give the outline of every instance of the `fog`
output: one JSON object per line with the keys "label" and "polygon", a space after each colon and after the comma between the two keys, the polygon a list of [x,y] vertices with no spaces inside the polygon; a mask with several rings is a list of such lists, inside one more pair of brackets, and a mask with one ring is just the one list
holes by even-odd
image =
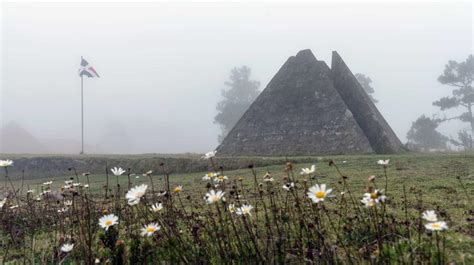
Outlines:
{"label": "fog", "polygon": [[[336,3],[181,3],[2,3],[1,58],[1,125],[13,121],[54,149],[70,143],[77,151],[65,148],[64,152],[79,152],[80,135],[80,80],[78,72],[81,55],[97,70],[101,78],[84,78],[84,104],[86,152],[111,153],[165,153],[204,152],[216,148],[219,127],[213,123],[215,108],[230,71],[235,66],[247,65],[251,68],[253,78],[261,82],[262,90],[287,58],[304,49],[310,48],[318,59],[331,63],[331,51],[337,50],[354,73],[364,73],[372,78],[379,109],[403,143],[412,122],[422,114],[442,113],[431,102],[451,94],[451,89],[438,83],[437,78],[443,71],[448,60],[464,61],[473,50],[472,3],[374,3],[358,4]],[[463,125],[452,121],[441,126],[440,132],[453,135]]]}

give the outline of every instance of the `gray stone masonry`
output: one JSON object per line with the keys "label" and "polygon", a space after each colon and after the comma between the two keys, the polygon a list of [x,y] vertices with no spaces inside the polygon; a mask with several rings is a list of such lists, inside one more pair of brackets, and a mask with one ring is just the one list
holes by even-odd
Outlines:
{"label": "gray stone masonry", "polygon": [[353,113],[334,86],[331,71],[325,62],[317,60],[310,50],[304,50],[289,58],[229,133],[217,150],[217,155],[228,156],[280,156],[370,153],[376,150],[355,118]]}
{"label": "gray stone masonry", "polygon": [[377,108],[340,56],[336,51],[333,51],[332,58],[331,73],[333,84],[337,91],[353,114],[357,122],[367,137],[374,151],[379,154],[396,153],[404,149],[402,144],[389,125],[380,113]]}

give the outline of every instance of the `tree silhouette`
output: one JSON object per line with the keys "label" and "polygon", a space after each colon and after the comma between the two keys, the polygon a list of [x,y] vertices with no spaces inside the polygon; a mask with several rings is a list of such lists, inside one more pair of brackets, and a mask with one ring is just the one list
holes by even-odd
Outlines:
{"label": "tree silhouette", "polygon": [[452,96],[444,97],[434,102],[433,105],[438,107],[443,111],[449,109],[461,107],[465,111],[458,116],[444,120],[449,120],[456,119],[470,124],[470,134],[467,129],[459,132],[460,141],[451,141],[455,144],[462,146],[466,149],[472,149],[473,144],[472,141],[472,135],[474,132],[474,118],[473,114],[474,102],[474,90],[472,84],[474,77],[474,59],[473,55],[469,55],[466,61],[458,63],[458,62],[451,60],[445,67],[443,74],[437,80],[442,84],[448,85],[455,88],[452,91]]}
{"label": "tree silhouette", "polygon": [[372,94],[376,91],[374,89],[371,85],[372,81],[371,78],[365,75],[360,73],[356,73],[355,76],[359,83],[360,83],[362,87],[369,96],[374,103],[378,103],[378,100],[375,99]]}
{"label": "tree silhouette", "polygon": [[260,82],[254,80],[250,80],[251,70],[248,66],[242,66],[239,68],[236,67],[231,70],[230,80],[224,84],[230,88],[228,89],[224,89],[220,92],[223,98],[217,105],[218,114],[214,117],[214,123],[219,124],[221,128],[221,132],[218,137],[218,141],[221,142],[237,122],[253,101],[257,97],[259,93]]}
{"label": "tree silhouette", "polygon": [[436,130],[442,120],[436,119],[432,119],[423,115],[413,122],[411,128],[407,134],[407,138],[409,141],[409,145],[417,149],[422,148],[420,149],[428,150],[434,148],[446,148],[448,138],[440,133]]}

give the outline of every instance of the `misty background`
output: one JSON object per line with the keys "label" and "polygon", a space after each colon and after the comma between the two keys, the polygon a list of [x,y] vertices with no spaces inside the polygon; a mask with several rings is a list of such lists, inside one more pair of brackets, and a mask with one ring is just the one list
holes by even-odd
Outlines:
{"label": "misty background", "polygon": [[[440,84],[437,80],[449,60],[464,61],[473,51],[473,3],[404,3],[106,3],[3,3],[1,7],[1,126],[23,128],[39,142],[24,143],[22,152],[30,152],[29,147],[38,143],[51,151],[63,153],[80,153],[80,81],[78,71],[81,55],[99,72],[100,78],[84,80],[85,135],[86,153],[164,153],[205,152],[213,149],[218,145],[219,126],[213,123],[216,107],[232,68],[247,65],[252,69],[251,79],[260,81],[262,90],[287,58],[302,49],[311,49],[317,58],[330,65],[331,51],[336,49],[354,73],[364,73],[372,79],[379,110],[404,143],[412,122],[422,114],[443,114],[432,102],[451,93],[451,88]],[[447,135],[454,134],[465,124],[453,121],[440,126],[439,131]],[[0,146],[15,138],[4,133],[0,140]]]}

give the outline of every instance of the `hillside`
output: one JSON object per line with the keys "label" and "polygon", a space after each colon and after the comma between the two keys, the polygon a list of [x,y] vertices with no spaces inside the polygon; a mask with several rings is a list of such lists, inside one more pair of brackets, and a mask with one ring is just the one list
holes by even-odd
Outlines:
{"label": "hillside", "polygon": [[[23,170],[26,179],[59,177],[71,174],[69,170],[75,169],[78,173],[89,172],[93,174],[103,174],[106,167],[110,168],[115,166],[132,169],[132,173],[141,174],[149,170],[156,172],[162,172],[162,162],[169,173],[182,173],[201,172],[211,170],[208,160],[202,160],[198,154],[153,154],[131,155],[70,155],[0,154],[0,159],[12,159],[16,163],[9,170],[10,176],[14,179],[20,178]],[[424,160],[439,164],[450,161],[463,161],[463,167],[456,170],[467,170],[466,174],[471,174],[474,170],[474,153],[428,154],[407,153],[402,155],[362,155],[342,156],[286,157],[216,157],[216,167],[222,167],[224,171],[244,169],[251,165],[258,167],[266,167],[274,165],[283,165],[288,161],[296,163],[325,163],[332,159],[340,161],[351,160],[365,163],[379,159],[391,159],[401,164],[415,160]]]}

